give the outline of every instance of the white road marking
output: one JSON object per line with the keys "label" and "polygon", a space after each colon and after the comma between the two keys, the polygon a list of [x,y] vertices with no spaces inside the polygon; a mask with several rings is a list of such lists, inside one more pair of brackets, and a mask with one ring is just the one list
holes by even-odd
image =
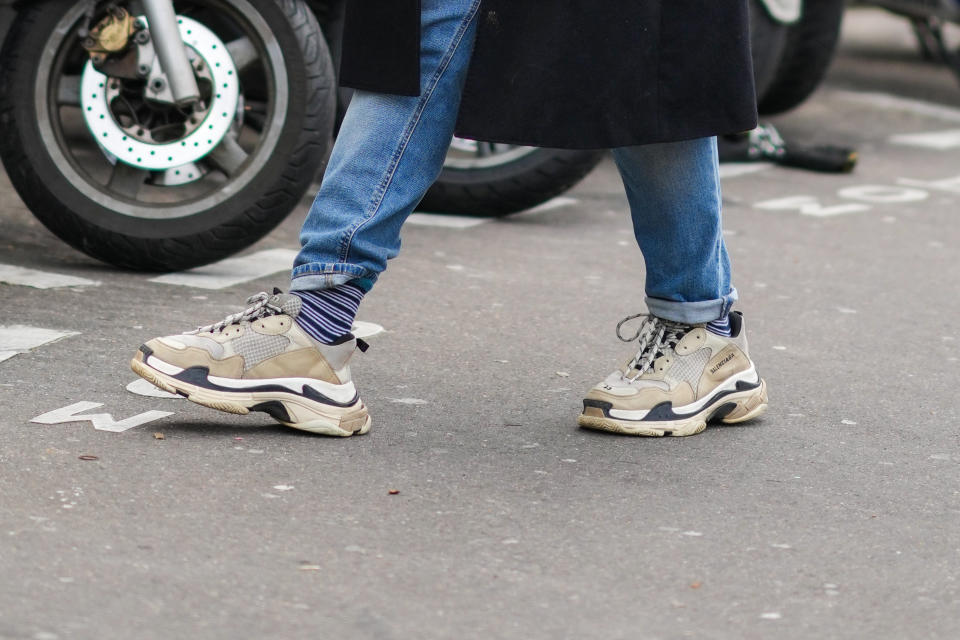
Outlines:
{"label": "white road marking", "polygon": [[460,229],[465,229],[475,227],[490,222],[492,218],[440,214],[416,212],[410,215],[407,219],[407,223],[413,226],[421,226]]}
{"label": "white road marking", "polygon": [[905,98],[879,92],[861,92],[842,90],[835,90],[827,94],[846,102],[864,105],[875,109],[904,112],[950,122],[960,122],[960,109],[945,106],[925,101]]}
{"label": "white road marking", "polygon": [[418,405],[425,405],[429,403],[425,400],[417,398],[407,397],[409,398],[388,398],[391,402],[400,404],[417,406]]}
{"label": "white road marking", "polygon": [[25,286],[41,289],[80,286],[100,286],[100,282],[74,276],[37,270],[6,264],[0,264],[0,283]]}
{"label": "white road marking", "polygon": [[823,206],[816,197],[805,195],[783,197],[754,204],[754,208],[769,210],[781,210],[785,211],[796,210],[803,215],[818,217],[826,217],[870,210],[870,206],[863,204],[849,204],[830,206]]}
{"label": "white road marking", "polygon": [[570,197],[560,196],[561,197],[556,197],[544,203],[524,211],[523,213],[539,213],[578,204],[579,200]]}
{"label": "white road marking", "polygon": [[579,203],[579,199],[563,196],[559,196],[537,206],[531,208],[511,215],[510,218],[516,218],[526,216],[537,216],[543,213],[562,208],[575,205]]}
{"label": "white road marking", "polygon": [[126,386],[126,390],[134,394],[147,397],[152,397],[170,399],[185,399],[177,394],[170,393],[160,389],[144,379],[140,378],[132,382]]}
{"label": "white road marking", "polygon": [[920,201],[927,199],[930,195],[925,191],[911,188],[885,185],[871,185],[867,184],[849,187],[838,190],[837,195],[842,198],[850,199],[879,204],[895,204]]}
{"label": "white road marking", "polygon": [[206,289],[220,289],[257,279],[279,272],[289,271],[298,252],[287,249],[273,249],[235,258],[231,258],[209,265],[181,272],[173,273],[151,279],[150,282]]}
{"label": "white road marking", "polygon": [[954,176],[954,177],[931,181],[925,180],[920,180],[908,178],[898,178],[898,184],[918,187],[926,189],[941,191],[953,194],[960,194],[960,176]]}
{"label": "white road marking", "polygon": [[24,353],[41,346],[52,343],[71,336],[79,335],[79,332],[53,330],[20,325],[0,326],[0,362],[10,358],[19,353]]}
{"label": "white road marking", "polygon": [[350,332],[357,338],[366,339],[384,332],[386,331],[382,326],[374,323],[361,321],[355,321]]}
{"label": "white road marking", "polygon": [[912,146],[943,151],[953,149],[960,147],[960,129],[953,129],[949,130],[922,133],[904,134],[895,135],[889,138],[889,143],[905,146]]}
{"label": "white road marking", "polygon": [[721,179],[728,178],[732,178],[740,176],[759,172],[767,170],[774,166],[772,163],[764,162],[743,162],[741,163],[723,163],[719,165],[719,175]]}
{"label": "white road marking", "polygon": [[97,430],[119,433],[144,424],[172,415],[172,412],[156,411],[145,412],[120,421],[115,420],[110,414],[77,415],[77,414],[103,406],[102,403],[82,401],[35,417],[29,422],[50,425],[86,421],[90,421]]}

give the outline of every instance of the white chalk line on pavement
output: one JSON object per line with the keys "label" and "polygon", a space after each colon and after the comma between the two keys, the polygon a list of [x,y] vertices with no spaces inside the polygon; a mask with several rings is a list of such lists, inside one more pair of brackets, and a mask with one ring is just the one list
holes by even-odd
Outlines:
{"label": "white chalk line on pavement", "polygon": [[376,323],[361,321],[355,321],[350,332],[357,338],[366,339],[377,335],[386,331],[384,327]]}
{"label": "white chalk line on pavement", "polygon": [[[456,229],[468,229],[492,222],[496,217],[469,216],[423,212],[415,212],[408,217],[407,223],[413,226],[423,226]],[[577,204],[580,201],[572,197],[558,196],[539,205],[511,215],[513,217],[541,213]]]}
{"label": "white chalk line on pavement", "polygon": [[169,399],[184,399],[184,397],[177,394],[167,392],[155,386],[143,378],[138,378],[126,386],[127,391],[136,395],[147,397],[151,397]]}
{"label": "white chalk line on pavement", "polygon": [[911,146],[940,151],[944,151],[953,149],[960,148],[960,128],[922,133],[904,134],[893,135],[889,139],[890,143],[903,146]]}
{"label": "white chalk line on pavement", "polygon": [[[960,109],[927,101],[901,97],[880,92],[861,92],[845,90],[832,90],[827,94],[843,101],[866,106],[877,110],[894,111],[954,123],[960,123]],[[927,132],[898,134],[890,136],[888,140],[891,144],[943,151],[960,148],[960,128]]]}
{"label": "white chalk line on pavement", "polygon": [[173,415],[173,412],[159,411],[155,410],[146,412],[121,420],[116,420],[110,413],[79,415],[80,413],[104,406],[102,403],[86,401],[82,401],[40,415],[29,421],[36,424],[53,425],[89,421],[96,430],[118,433]]}
{"label": "white chalk line on pavement", "polygon": [[742,163],[723,163],[719,165],[719,175],[721,179],[733,178],[745,175],[761,172],[769,169],[774,166],[771,162],[744,162]]}
{"label": "white chalk line on pavement", "polygon": [[23,286],[41,289],[68,287],[99,286],[101,282],[74,276],[37,270],[8,264],[0,264],[0,283]]}
{"label": "white chalk line on pavement", "polygon": [[56,330],[18,325],[0,326],[0,363],[18,354],[27,352],[33,349],[79,334],[78,332]]}
{"label": "white chalk line on pavement", "polygon": [[868,106],[880,110],[899,111],[932,118],[950,122],[960,122],[960,109],[925,101],[901,97],[880,92],[862,92],[836,89],[824,93],[843,101]]}
{"label": "white chalk line on pavement", "polygon": [[478,226],[490,222],[490,218],[431,213],[423,212],[415,212],[408,217],[407,224],[414,226],[437,227],[441,228],[462,229],[466,229]]}
{"label": "white chalk line on pavement", "polygon": [[541,204],[521,212],[525,214],[535,214],[575,205],[579,203],[579,200],[575,198],[563,196],[559,196]]}
{"label": "white chalk line on pavement", "polygon": [[271,249],[244,256],[226,259],[219,262],[189,270],[165,275],[150,279],[150,282],[211,290],[220,289],[257,279],[273,274],[285,271],[289,272],[292,267],[297,251],[286,249]]}

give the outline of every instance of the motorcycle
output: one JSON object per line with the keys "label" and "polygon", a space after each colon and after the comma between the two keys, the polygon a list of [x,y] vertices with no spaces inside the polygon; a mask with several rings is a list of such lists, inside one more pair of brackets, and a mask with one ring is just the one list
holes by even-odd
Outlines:
{"label": "motorcycle", "polygon": [[855,0],[854,4],[861,6],[871,6],[881,8],[908,19],[911,23],[923,56],[928,60],[937,60],[946,64],[957,79],[960,80],[960,50],[950,44],[944,33],[947,24],[960,25],[960,3],[956,0]]}
{"label": "motorcycle", "polygon": [[314,15],[300,0],[188,0],[175,5],[169,0],[145,0],[127,3],[45,0],[11,4],[17,14],[3,44],[0,77],[0,155],[12,184],[34,215],[58,237],[95,258],[123,267],[148,270],[182,269],[217,260],[251,244],[275,227],[301,199],[327,154],[336,105],[333,64]]}
{"label": "motorcycle", "polygon": [[[180,270],[222,259],[256,242],[282,221],[312,187],[330,149],[336,125],[349,100],[349,91],[337,89],[336,72],[344,0],[0,0],[0,156],[15,190],[40,221],[65,242],[95,258],[120,267],[158,271]],[[454,138],[441,176],[419,206],[424,211],[496,216],[535,206],[565,191],[585,176],[603,158],[600,151],[539,149]],[[793,35],[810,16],[809,8],[834,1],[808,2],[800,12],[801,0],[753,0],[754,41],[763,36],[768,46],[754,46],[762,106],[775,106],[802,101],[808,93],[795,91],[795,78],[777,83],[788,60],[809,53]],[[13,14],[13,23],[4,37],[2,13]]]}
{"label": "motorcycle", "polygon": [[[68,244],[98,259],[125,268],[160,271],[184,269],[222,259],[254,243],[280,223],[311,188],[329,152],[336,119],[345,108],[349,93],[337,91],[335,67],[343,0],[32,0],[0,0],[0,12],[15,13],[0,55],[0,157],[17,192],[40,221]],[[600,152],[538,149],[454,139],[443,175],[422,203],[425,210],[483,215],[502,215],[538,204],[570,188],[598,163]]]}

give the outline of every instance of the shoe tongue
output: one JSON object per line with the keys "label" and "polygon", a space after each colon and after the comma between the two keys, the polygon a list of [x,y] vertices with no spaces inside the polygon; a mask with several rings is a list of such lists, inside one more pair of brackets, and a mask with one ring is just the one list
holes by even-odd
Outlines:
{"label": "shoe tongue", "polygon": [[296,318],[299,314],[302,307],[302,300],[297,296],[293,294],[284,294],[275,288],[275,293],[270,299],[270,304],[279,307],[283,314],[290,316],[292,318]]}
{"label": "shoe tongue", "polygon": [[[673,350],[676,344],[675,342],[668,346],[667,344],[661,345],[661,348],[656,350],[656,352],[650,360],[646,370],[642,371],[640,375],[648,373],[652,370],[652,366],[655,361],[662,356],[672,353],[676,353]],[[634,372],[638,371],[636,359],[635,357],[625,364],[625,374],[630,375]]]}

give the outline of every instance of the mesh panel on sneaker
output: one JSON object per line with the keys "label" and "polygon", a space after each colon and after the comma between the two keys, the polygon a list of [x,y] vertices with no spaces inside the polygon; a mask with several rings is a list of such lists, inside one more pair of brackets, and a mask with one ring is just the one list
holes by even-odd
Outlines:
{"label": "mesh panel on sneaker", "polygon": [[278,335],[263,335],[248,329],[243,335],[235,340],[233,346],[235,352],[243,356],[244,362],[244,373],[261,362],[283,353],[291,342],[287,337]]}
{"label": "mesh panel on sneaker", "polygon": [[295,295],[288,294],[283,296],[284,300],[280,306],[282,313],[294,318],[296,318],[301,309],[302,303],[301,299]]}
{"label": "mesh panel on sneaker", "polygon": [[674,355],[675,361],[667,374],[676,380],[689,382],[695,390],[706,366],[712,356],[712,350],[709,348],[703,348],[691,354],[684,356]]}

